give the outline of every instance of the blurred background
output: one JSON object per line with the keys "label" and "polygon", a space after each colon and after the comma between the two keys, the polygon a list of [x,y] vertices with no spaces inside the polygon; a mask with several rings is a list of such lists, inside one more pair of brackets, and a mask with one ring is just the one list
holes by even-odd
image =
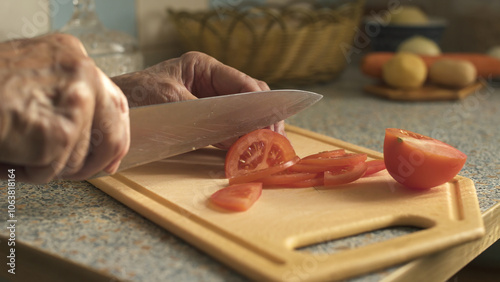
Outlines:
{"label": "blurred background", "polygon": [[[144,65],[148,66],[169,58],[178,56],[185,51],[174,24],[168,16],[167,9],[192,11],[214,9],[249,2],[254,3],[277,4],[288,2],[284,0],[188,0],[95,0],[95,10],[102,24],[109,29],[122,32],[137,40],[138,46],[144,57]],[[415,5],[430,17],[437,17],[445,20],[446,24],[438,43],[443,52],[474,52],[485,53],[495,46],[500,46],[500,1],[492,0],[473,1],[467,0],[443,0],[439,1],[425,0],[365,0],[363,10],[363,16],[373,15],[385,10],[392,5]],[[31,37],[59,29],[66,25],[71,18],[74,10],[72,0],[26,0],[20,1],[0,0],[0,41],[24,37]],[[479,281],[487,281],[478,276],[489,271],[499,278],[500,254],[500,243],[497,242],[456,276],[453,281],[466,281],[470,273]],[[363,44],[359,55],[370,50],[373,46]],[[317,0],[322,4],[334,4],[338,0]],[[363,31],[363,19],[357,28]],[[479,272],[473,271],[480,268]]]}
{"label": "blurred background", "polygon": [[[100,19],[106,27],[123,31],[137,38],[148,65],[166,58],[177,56],[182,50],[179,40],[175,35],[175,28],[173,24],[167,17],[167,8],[188,10],[192,11],[221,6],[225,4],[233,5],[250,0],[185,0],[181,1],[171,0],[96,0],[96,9]],[[493,46],[500,45],[500,22],[498,18],[500,11],[500,1],[490,0],[475,1],[465,0],[443,0],[439,1],[425,0],[403,0],[399,1],[387,0],[365,0],[365,12],[386,8],[390,2],[419,6],[426,13],[433,16],[446,18],[448,25],[443,34],[441,44],[443,51],[450,52],[485,52]],[[30,0],[16,1],[0,0],[3,7],[0,11],[0,40],[25,36],[32,36],[60,28],[70,19],[73,9],[71,0]],[[285,0],[260,0],[260,2],[273,3],[288,2]],[[337,0],[318,0],[318,2],[334,2]]]}

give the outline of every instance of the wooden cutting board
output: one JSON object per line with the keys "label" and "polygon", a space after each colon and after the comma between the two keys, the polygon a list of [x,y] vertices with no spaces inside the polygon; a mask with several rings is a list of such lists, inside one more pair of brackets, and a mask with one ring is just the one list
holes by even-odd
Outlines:
{"label": "wooden cutting board", "polygon": [[409,101],[428,101],[451,100],[457,100],[464,99],[470,95],[475,93],[484,87],[485,83],[484,81],[479,81],[477,82],[462,88],[457,89],[445,88],[434,85],[428,84],[416,89],[408,89],[410,90],[392,88],[384,84],[376,84],[363,86],[364,91],[390,100]]}
{"label": "wooden cutting board", "polygon": [[[245,212],[235,213],[212,209],[206,201],[210,195],[228,183],[224,176],[224,152],[213,148],[206,148],[176,157],[134,168],[115,175],[95,179],[90,182],[122,203],[252,279],[271,281],[319,281],[343,279],[407,261],[413,258],[441,250],[483,236],[484,230],[474,185],[470,179],[458,176],[450,182],[426,191],[416,191],[405,188],[395,182],[385,170],[371,177],[364,178],[350,184],[332,188],[276,189],[266,189],[253,207]],[[296,248],[392,226],[417,226],[422,230],[381,242],[329,254],[320,254],[300,251]],[[287,126],[288,135],[298,155],[302,156],[321,151],[342,148],[352,152],[366,152],[370,158],[382,158],[380,153],[294,127]]]}

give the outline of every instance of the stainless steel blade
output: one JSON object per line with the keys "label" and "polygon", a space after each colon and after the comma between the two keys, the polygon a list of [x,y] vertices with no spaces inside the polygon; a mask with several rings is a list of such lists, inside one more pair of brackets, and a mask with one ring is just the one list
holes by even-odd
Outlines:
{"label": "stainless steel blade", "polygon": [[[296,90],[270,90],[272,91],[252,92],[228,95],[140,107],[130,109],[131,143],[129,151],[122,161],[118,171],[123,170],[176,155],[221,142],[230,138],[240,136],[254,130],[268,126],[293,115],[308,107],[321,99],[322,95],[311,92]],[[103,176],[108,174],[101,172],[91,178]]]}

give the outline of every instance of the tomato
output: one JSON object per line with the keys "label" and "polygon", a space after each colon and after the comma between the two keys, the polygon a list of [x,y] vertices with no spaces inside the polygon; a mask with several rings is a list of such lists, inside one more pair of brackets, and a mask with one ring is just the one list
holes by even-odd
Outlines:
{"label": "tomato", "polygon": [[246,183],[242,184],[231,185],[221,189],[212,194],[210,198],[211,203],[228,210],[235,211],[244,211],[248,209],[257,201],[260,196],[262,192],[262,183]]}
{"label": "tomato", "polygon": [[367,169],[367,166],[365,162],[361,162],[356,165],[345,167],[340,168],[336,170],[324,171],[324,185],[329,186],[345,184],[352,182],[358,179],[364,175]]}
{"label": "tomato", "polygon": [[336,157],[345,155],[345,150],[343,149],[336,149],[338,150],[325,151],[321,152],[306,156],[307,157],[301,158],[304,160],[309,159],[328,158]]}
{"label": "tomato", "polygon": [[324,184],[324,180],[322,172],[320,177],[299,181],[293,182],[294,183],[289,183],[285,185],[280,185],[281,187],[288,188],[305,188],[319,186],[323,186]]}
{"label": "tomato", "polygon": [[271,175],[260,179],[258,181],[263,183],[264,186],[281,185],[285,185],[310,179],[317,177],[317,173],[297,172],[299,173],[290,172],[286,171],[288,172],[283,172],[276,174]]}
{"label": "tomato", "polygon": [[[227,153],[225,163],[225,173],[227,178],[231,178],[246,175],[274,167],[286,164],[298,158],[290,142],[285,136],[268,129],[260,129],[251,132],[238,139],[230,148]],[[280,172],[276,170],[274,173]]]}
{"label": "tomato", "polygon": [[405,130],[393,128],[388,128],[385,133],[384,148],[384,158],[386,167],[390,175],[398,182],[410,188],[427,189],[446,183],[456,176],[466,162],[467,156],[457,149],[441,141],[416,133]]}
{"label": "tomato", "polygon": [[295,172],[301,172],[316,173],[323,172],[329,170],[334,170],[340,167],[352,165],[365,161],[367,157],[366,154],[351,154],[353,153],[346,154],[344,149],[337,149],[339,150],[325,151],[307,156],[303,158],[296,164],[288,169],[288,171]]}
{"label": "tomato", "polygon": [[333,169],[336,167],[330,167],[319,165],[313,165],[301,164],[300,162],[296,164],[287,169],[288,171],[293,172],[297,172],[316,173],[323,172],[329,169]]}
{"label": "tomato", "polygon": [[366,161],[367,169],[363,177],[371,175],[376,173],[380,171],[385,169],[385,163],[383,159],[375,159],[377,160]]}
{"label": "tomato", "polygon": [[346,153],[346,154],[339,156],[322,158],[302,159],[299,164],[316,165],[329,167],[332,166],[339,166],[354,165],[360,162],[364,162],[367,158],[367,155],[365,154]]}
{"label": "tomato", "polygon": [[244,174],[230,178],[229,179],[229,184],[233,184],[253,182],[269,176],[283,171],[292,166],[296,164],[300,159],[299,157],[295,156],[293,159],[287,162],[273,166],[268,168],[250,172],[246,174]]}

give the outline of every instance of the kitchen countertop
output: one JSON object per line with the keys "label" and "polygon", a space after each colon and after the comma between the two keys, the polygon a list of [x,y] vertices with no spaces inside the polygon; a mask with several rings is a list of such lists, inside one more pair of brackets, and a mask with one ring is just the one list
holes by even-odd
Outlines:
{"label": "kitchen countertop", "polygon": [[[15,239],[19,249],[16,275],[10,275],[5,268],[0,277],[20,278],[24,275],[55,278],[56,272],[63,281],[63,269],[67,270],[67,275],[78,274],[73,280],[84,280],[89,277],[106,281],[111,279],[141,281],[248,281],[244,277],[123,205],[86,182],[55,181],[45,185],[33,185],[17,183],[15,213],[16,222]],[[407,275],[414,278],[424,272],[440,280],[445,280],[500,238],[500,127],[497,122],[500,115],[500,88],[487,87],[461,101],[419,102],[400,102],[385,100],[363,92],[362,87],[372,81],[368,78],[363,77],[353,63],[335,82],[301,88],[323,94],[324,98],[314,106],[286,120],[290,124],[374,150],[382,152],[384,129],[388,127],[402,128],[440,139],[458,148],[468,155],[468,160],[460,175],[470,178],[475,182],[480,207],[487,231],[484,238],[397,266],[352,279],[354,281],[373,281],[403,278]],[[383,240],[413,231],[401,227],[377,231],[369,236],[360,235],[340,240],[334,244],[354,246],[365,240]],[[7,182],[0,183],[1,208],[4,225],[0,232],[2,246],[10,233],[7,221]]]}

